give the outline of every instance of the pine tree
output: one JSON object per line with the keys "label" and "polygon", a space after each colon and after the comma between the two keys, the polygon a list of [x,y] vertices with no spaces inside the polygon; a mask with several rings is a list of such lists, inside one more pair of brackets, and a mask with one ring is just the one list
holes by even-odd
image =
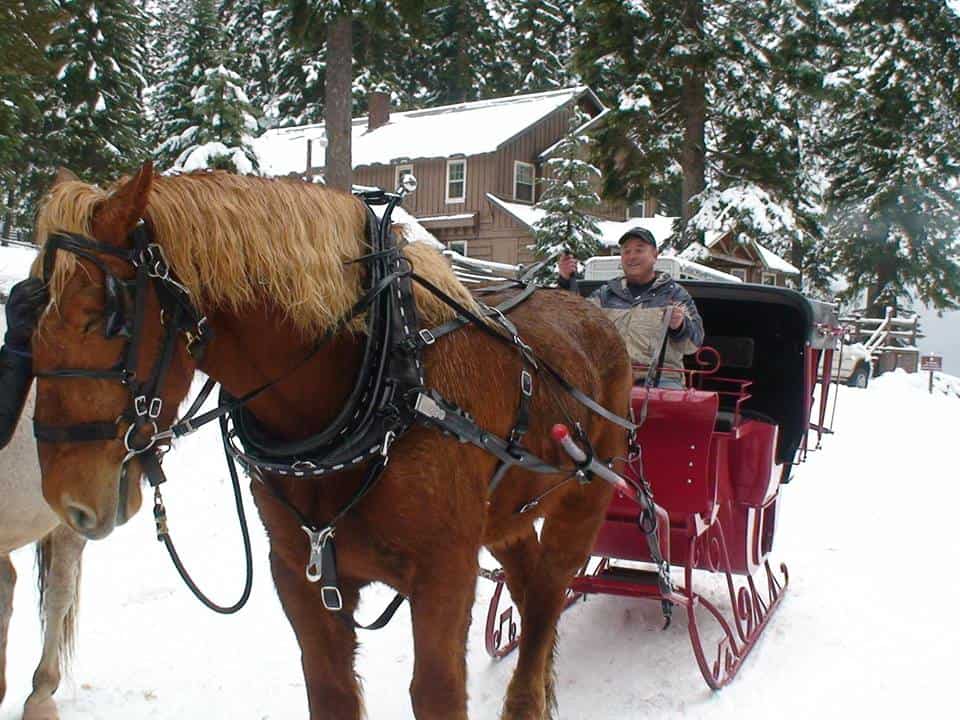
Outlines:
{"label": "pine tree", "polygon": [[142,54],[145,17],[130,0],[60,0],[59,12],[48,53],[49,60],[59,67],[56,86],[45,109],[47,140],[59,162],[86,179],[100,181],[115,178],[119,172],[136,167],[144,159],[142,91],[144,84]]}
{"label": "pine tree", "polygon": [[716,38],[723,43],[717,48],[710,85],[712,91],[709,112],[707,185],[696,204],[698,211],[690,223],[700,229],[733,230],[758,240],[791,259],[802,272],[805,284],[811,287],[826,283],[823,265],[822,170],[818,151],[821,129],[818,122],[830,35],[816,3],[800,3],[783,0],[768,0],[763,3],[731,3],[723,9],[723,26],[730,29]]}
{"label": "pine tree", "polygon": [[422,83],[433,90],[429,92],[430,104],[450,104],[495,96],[509,90],[510,69],[504,54],[504,30],[493,18],[487,0],[438,0],[426,14],[427,27],[430,31],[426,39],[426,54],[428,61],[422,68],[430,74]]}
{"label": "pine tree", "polygon": [[29,212],[29,189],[28,179],[35,176],[39,159],[43,152],[42,134],[39,127],[41,94],[45,87],[53,86],[53,66],[46,60],[44,52],[49,40],[50,27],[53,19],[53,4],[48,0],[17,0],[0,6],[0,27],[5,28],[0,35],[0,234],[19,221],[15,216],[18,209],[23,217]]}
{"label": "pine tree", "polygon": [[[308,39],[313,46],[325,43],[326,59],[324,78],[324,115],[326,140],[324,177],[327,185],[348,190],[352,184],[352,135],[354,34],[355,24],[368,24],[383,16],[369,12],[385,5],[383,0],[288,0],[289,11],[294,19],[293,33],[300,40]],[[392,3],[401,16],[412,17],[421,14],[426,0],[405,0]]]}
{"label": "pine tree", "polygon": [[824,75],[819,3],[782,0],[667,1],[663,0],[629,3],[618,0],[586,0],[577,9],[583,37],[576,60],[585,81],[603,92],[614,110],[598,134],[607,195],[637,200],[649,194],[659,198],[664,212],[681,216],[681,233],[674,241],[683,246],[705,229],[734,230],[790,253],[799,266],[821,273],[816,245],[822,238],[817,165],[815,107]]}
{"label": "pine tree", "polygon": [[241,85],[243,81],[237,74],[220,65],[204,72],[203,82],[192,90],[190,103],[195,123],[184,130],[175,140],[181,149],[174,165],[177,169],[217,168],[244,173],[254,172],[257,168],[257,160],[252,148],[252,140],[258,129],[258,123]]}
{"label": "pine tree", "polygon": [[325,47],[323,43],[302,32],[302,26],[285,3],[265,13],[265,20],[274,45],[273,55],[270,62],[274,79],[271,92],[264,105],[263,113],[265,127],[279,127],[301,125],[322,122],[323,114],[323,80],[325,73],[326,58]]}
{"label": "pine tree", "polygon": [[572,5],[554,0],[523,0],[519,2],[509,2],[504,17],[507,24],[506,41],[513,67],[511,71],[515,91],[537,91],[569,86],[575,81],[571,66],[575,31]]}
{"label": "pine tree", "polygon": [[[601,156],[598,160],[605,180],[604,195],[638,201],[648,192],[664,201],[678,192],[685,176],[695,172],[681,165],[681,159],[686,118],[682,79],[694,70],[694,61],[704,53],[700,42],[684,33],[681,18],[682,5],[668,0],[651,0],[646,3],[626,3],[621,0],[584,0],[576,9],[577,22],[583,36],[575,56],[575,64],[584,82],[601,93],[601,97],[613,109],[597,135]],[[687,205],[690,195],[685,195],[681,201],[663,209],[688,218],[692,214]]]}
{"label": "pine tree", "polygon": [[862,0],[839,7],[835,20],[846,41],[838,50],[836,71],[829,80],[834,91],[829,119],[830,137],[825,147],[829,180],[830,235],[837,262],[848,283],[851,298],[866,290],[868,311],[874,316],[882,316],[884,306],[908,305],[913,297],[937,308],[955,308],[960,297],[960,198],[957,193],[960,157],[960,19],[942,0],[915,0],[909,4]]}
{"label": "pine tree", "polygon": [[571,117],[569,133],[559,144],[546,164],[542,194],[536,206],[547,214],[535,225],[535,253],[548,258],[563,248],[582,260],[600,253],[600,230],[595,217],[589,213],[600,206],[600,199],[594,188],[599,180],[600,171],[585,159],[590,156],[591,138],[579,130],[588,119],[578,111]]}
{"label": "pine tree", "polygon": [[195,136],[202,121],[192,101],[193,93],[206,82],[206,72],[221,65],[223,50],[214,0],[189,0],[185,7],[169,10],[181,13],[184,19],[174,26],[164,60],[161,81],[153,95],[156,132],[154,138],[158,165],[162,168],[170,167],[184,150],[195,143]]}
{"label": "pine tree", "polygon": [[242,88],[258,120],[263,119],[265,109],[269,106],[275,93],[273,67],[275,41],[267,21],[269,0],[222,0],[220,12],[224,23],[227,42],[226,66],[242,78]]}

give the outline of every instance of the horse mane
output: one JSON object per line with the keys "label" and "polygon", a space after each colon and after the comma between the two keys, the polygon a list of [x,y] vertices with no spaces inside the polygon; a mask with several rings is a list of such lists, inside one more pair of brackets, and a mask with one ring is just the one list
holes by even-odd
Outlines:
{"label": "horse mane", "polygon": [[[144,216],[178,278],[192,293],[199,307],[206,311],[217,306],[237,312],[266,301],[276,304],[306,337],[318,335],[335,325],[351,308],[361,293],[362,263],[344,266],[344,262],[369,252],[366,240],[367,210],[362,202],[349,194],[296,180],[240,176],[218,171],[155,177]],[[56,184],[37,216],[37,241],[42,245],[55,230],[91,235],[92,217],[98,205],[110,197],[110,193],[80,182],[69,181]],[[475,307],[475,302],[439,252],[423,243],[406,244],[401,250],[418,272],[460,302]],[[424,325],[436,325],[454,317],[452,310],[415,284],[415,299]],[[50,289],[54,304],[75,267],[75,255],[60,252],[57,257]],[[33,274],[40,271],[39,257]]]}
{"label": "horse mane", "polygon": [[[92,220],[96,207],[109,197],[109,193],[95,186],[78,181],[72,180],[57,183],[42,202],[38,212],[35,233],[35,240],[41,249],[31,266],[31,276],[42,277],[43,268],[44,246],[51,233],[64,232],[92,236]],[[76,256],[70,253],[58,253],[52,276],[49,281],[51,299],[50,308],[55,308],[67,282],[77,267]]]}

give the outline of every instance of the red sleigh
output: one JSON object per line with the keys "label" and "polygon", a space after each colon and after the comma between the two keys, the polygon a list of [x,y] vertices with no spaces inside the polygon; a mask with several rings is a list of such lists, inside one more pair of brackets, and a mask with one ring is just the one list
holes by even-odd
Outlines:
{"label": "red sleigh", "polygon": [[[707,330],[706,346],[687,368],[688,390],[667,390],[634,387],[633,402],[636,418],[646,400],[648,414],[638,434],[645,474],[658,504],[660,548],[671,566],[675,590],[667,597],[661,591],[645,538],[637,523],[638,503],[617,491],[595,542],[593,562],[572,583],[569,603],[592,593],[672,601],[677,611],[684,609],[694,656],[710,688],[719,690],[735,676],[778,607],[789,581],[786,565],[771,569],[770,558],[775,539],[780,484],[790,481],[793,465],[806,459],[809,431],[828,432],[824,426],[837,325],[832,306],[812,301],[793,291],[762,286],[684,283],[696,301]],[[487,616],[486,648],[493,657],[502,657],[516,647],[520,633],[512,606],[500,609],[504,586],[499,570],[483,574],[497,583]],[[703,573],[720,574],[725,580],[727,599],[716,603],[695,590]],[[819,367],[823,367],[818,418],[811,420]],[[639,477],[639,467],[629,465],[625,474]]]}

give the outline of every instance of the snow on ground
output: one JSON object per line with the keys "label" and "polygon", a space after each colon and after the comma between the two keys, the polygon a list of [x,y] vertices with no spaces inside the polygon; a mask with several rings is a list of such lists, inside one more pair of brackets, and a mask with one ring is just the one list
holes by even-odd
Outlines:
{"label": "snow on ground", "polygon": [[[778,613],[733,685],[712,694],[702,681],[690,650],[683,616],[663,633],[657,603],[598,596],[569,610],[561,620],[558,671],[559,717],[565,720],[611,720],[647,718],[761,718],[955,716],[955,668],[960,631],[952,612],[960,605],[960,576],[954,567],[960,548],[950,512],[960,505],[955,461],[960,399],[926,392],[926,377],[894,373],[874,380],[867,391],[840,387],[835,431],[785,488],[774,556],[790,565],[791,585]],[[256,573],[251,603],[237,616],[219,617],[204,608],[185,590],[155,538],[148,510],[106,540],[88,545],[84,562],[79,645],[72,674],[57,693],[63,720],[285,720],[307,717],[298,650],[270,582],[263,534],[247,493],[254,534]],[[197,580],[222,602],[233,601],[241,588],[242,561],[225,468],[213,430],[183,440],[166,461],[170,483],[164,488],[173,537]],[[358,668],[365,684],[368,715],[372,720],[407,720],[412,717],[407,691],[413,662],[409,615],[403,608],[386,631],[362,634]],[[17,589],[8,658],[9,687],[0,720],[17,720],[40,649],[31,550],[13,556],[21,579]],[[496,718],[516,656],[492,662],[483,651],[483,622],[492,586],[481,579],[469,638],[470,716],[479,720]],[[365,594],[361,619],[372,619],[391,594],[384,587]],[[723,602],[716,580],[706,578],[711,596]]]}
{"label": "snow on ground", "polygon": [[29,274],[30,267],[37,254],[34,248],[15,245],[0,246],[0,294],[5,299],[9,293],[11,287],[18,281],[26,278]]}

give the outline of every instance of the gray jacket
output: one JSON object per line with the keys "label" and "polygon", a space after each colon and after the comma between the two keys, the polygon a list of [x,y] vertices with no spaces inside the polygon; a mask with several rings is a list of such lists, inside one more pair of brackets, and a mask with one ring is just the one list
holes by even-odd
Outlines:
{"label": "gray jacket", "polygon": [[[635,298],[631,294],[624,277],[614,278],[591,294],[588,299],[604,309],[623,337],[632,362],[647,365],[656,360],[653,356],[658,348],[654,347],[665,309],[674,304],[682,305],[685,312],[684,322],[678,329],[669,329],[664,368],[683,369],[683,356],[695,352],[703,342],[704,333],[702,321],[695,304],[689,293],[667,274],[658,272],[652,285],[647,291]],[[576,278],[564,282],[561,277],[560,286],[573,291],[577,290]],[[680,373],[663,373],[671,375],[681,379]]]}

